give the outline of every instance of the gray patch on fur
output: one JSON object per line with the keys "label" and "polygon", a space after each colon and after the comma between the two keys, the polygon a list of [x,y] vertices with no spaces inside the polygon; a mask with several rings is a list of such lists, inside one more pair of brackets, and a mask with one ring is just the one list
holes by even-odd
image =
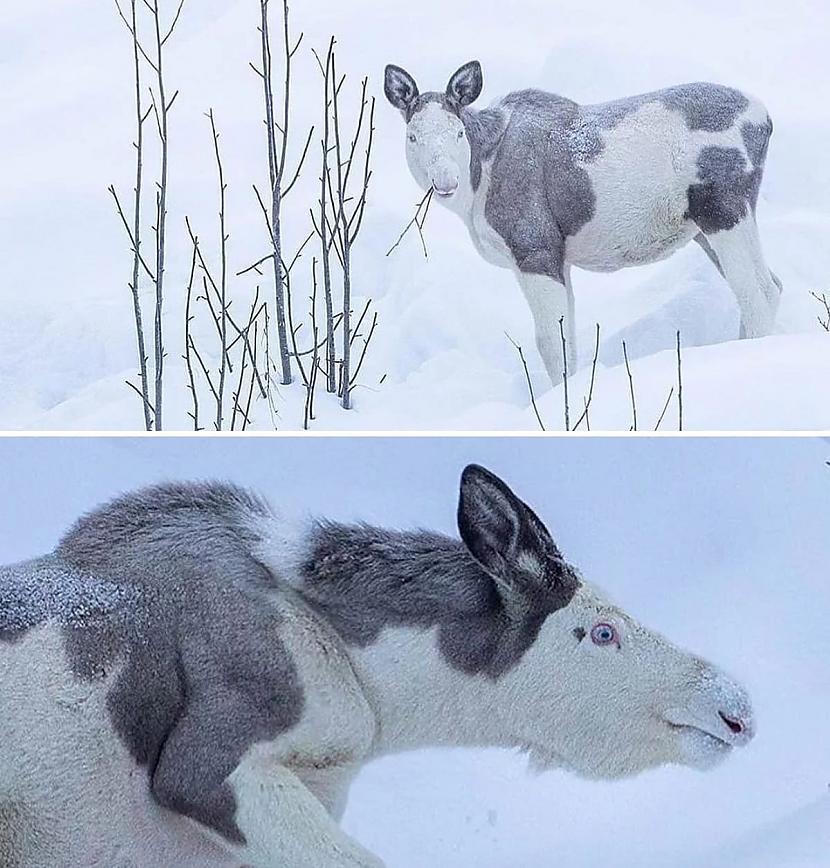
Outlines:
{"label": "gray patch on fur", "polygon": [[646,105],[660,102],[667,110],[681,113],[689,131],[721,132],[729,129],[749,106],[749,99],[737,89],[711,83],[697,82],[678,85],[659,90],[601,103],[585,105],[581,108],[585,116],[594,120],[601,129],[613,129],[626,118]]}
{"label": "gray patch on fur", "polygon": [[488,109],[481,111],[473,111],[465,108],[460,116],[465,129],[471,152],[470,165],[470,177],[473,190],[477,191],[480,185],[482,172],[483,162],[490,159],[499,145],[506,126],[506,118],[505,113],[497,109]]}
{"label": "gray patch on fur", "polygon": [[689,129],[695,131],[721,132],[730,128],[735,122],[738,116],[748,108],[749,100],[744,94],[733,88],[705,82],[697,82],[671,87],[657,92],[660,100],[669,110],[678,111],[682,114]]}
{"label": "gray patch on fur", "polygon": [[564,247],[566,238],[577,233],[594,215],[595,197],[588,173],[580,163],[571,137],[580,122],[579,107],[569,100],[536,89],[509,94],[498,106],[507,112],[509,119],[493,159],[488,196],[485,208],[486,219],[507,244],[520,270],[526,273],[545,274],[563,283]]}
{"label": "gray patch on fur", "polygon": [[773,127],[770,117],[763,124],[757,124],[747,121],[742,124],[741,129],[742,138],[750,161],[753,167],[753,183],[751,191],[751,203],[753,211],[755,211],[759,194],[763,171]]}
{"label": "gray patch on fur", "polygon": [[583,159],[590,162],[604,150],[600,132],[614,129],[629,116],[648,104],[661,103],[667,110],[681,112],[690,131],[725,131],[733,125],[741,112],[745,111],[749,104],[748,97],[735,89],[715,84],[699,82],[675,86],[660,90],[601,103],[581,106],[580,113],[586,128],[584,135],[586,141]]}
{"label": "gray patch on fur", "polygon": [[[121,669],[106,700],[113,726],[138,763],[146,767],[153,794],[161,804],[213,828],[232,841],[244,840],[235,822],[236,801],[225,781],[252,743],[272,739],[299,721],[304,697],[292,659],[279,638],[280,619],[256,588],[268,585],[268,572],[251,554],[254,539],[245,519],[268,512],[263,502],[230,485],[161,485],[122,497],[82,518],[62,541],[53,557],[0,572],[0,599],[13,601],[13,620],[0,617],[0,638],[18,639],[23,631],[52,618],[62,625],[67,655],[76,676],[88,680],[103,679],[118,665]],[[27,596],[33,585],[40,586],[33,598]]]}
{"label": "gray patch on fur", "polygon": [[709,146],[702,149],[697,161],[699,183],[691,184],[688,190],[688,215],[706,235],[733,228],[755,208],[762,176],[762,166],[751,166],[738,148]]}
{"label": "gray patch on fur", "polygon": [[[448,663],[460,671],[497,678],[515,666],[534,642],[547,615],[568,605],[581,582],[551,541],[538,573],[517,562],[499,564],[511,586],[507,591],[477,560],[462,542],[428,531],[398,532],[361,525],[353,526],[320,522],[311,535],[310,552],[301,569],[303,596],[331,623],[347,643],[364,647],[376,642],[384,628],[399,627],[438,628],[439,651]],[[517,542],[525,544],[521,531]]]}

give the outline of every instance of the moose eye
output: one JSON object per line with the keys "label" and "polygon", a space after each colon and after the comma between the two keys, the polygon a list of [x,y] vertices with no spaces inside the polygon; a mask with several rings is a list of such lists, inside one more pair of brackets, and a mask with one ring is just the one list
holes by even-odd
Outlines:
{"label": "moose eye", "polygon": [[413,143],[417,142],[416,141],[416,137],[415,134],[410,134],[408,137],[409,141]]}
{"label": "moose eye", "polygon": [[458,133],[458,139],[460,139],[464,138],[465,133],[464,130],[460,130]]}
{"label": "moose eye", "polygon": [[617,632],[613,625],[606,623],[598,623],[591,629],[591,638],[594,644],[601,646],[612,644],[619,644]]}

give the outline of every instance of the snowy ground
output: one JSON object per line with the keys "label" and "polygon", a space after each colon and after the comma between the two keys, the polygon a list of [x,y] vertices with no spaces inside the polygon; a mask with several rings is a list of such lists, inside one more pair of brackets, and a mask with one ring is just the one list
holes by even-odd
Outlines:
{"label": "snowy ground", "polygon": [[533,868],[563,864],[577,868],[609,864],[622,868],[826,868],[830,841],[827,627],[830,612],[828,506],[830,442],[806,439],[524,439],[367,439],[269,438],[188,440],[0,439],[5,495],[0,501],[0,563],[46,552],[79,512],[122,490],[160,479],[222,477],[255,487],[286,509],[407,527],[426,526],[453,533],[458,473],[467,461],[483,462],[505,477],[546,521],[568,557],[637,618],[734,673],[752,692],[758,720],[758,737],[711,773],[667,767],[614,785],[581,781],[556,771],[532,778],[517,755],[496,750],[421,751],[376,762],[358,776],[344,821],[350,831],[384,857],[391,868]]}
{"label": "snowy ground", "polygon": [[[379,99],[373,189],[356,265],[356,300],[374,297],[381,320],[352,412],[341,412],[332,401],[320,400],[317,429],[535,429],[521,364],[504,331],[525,346],[545,425],[563,427],[562,389],[550,393],[534,348],[528,313],[510,274],[482,263],[457,218],[436,208],[428,221],[429,262],[412,236],[389,259],[385,255],[421,196],[404,165],[401,118],[381,97],[381,69],[390,60],[409,68],[425,88],[442,88],[450,72],[473,56],[483,61],[486,103],[508,90],[538,85],[589,103],[687,80],[716,80],[745,88],[766,100],[776,124],[758,218],[768,259],[786,286],[777,337],[737,343],[737,312],[729,291],[700,251],[688,248],[664,263],[611,275],[575,274],[581,364],[591,360],[595,322],[601,322],[603,341],[591,416],[592,427],[627,431],[632,424],[627,376],[621,364],[621,339],[627,339],[642,429],[653,427],[676,378],[673,338],[677,327],[684,336],[684,422],[687,429],[830,429],[830,338],[819,329],[810,290],[830,291],[830,180],[825,153],[830,117],[819,95],[830,90],[826,46],[830,9],[824,0],[758,3],[753,0],[650,0],[626,5],[602,0],[514,0],[508,16],[494,0],[424,0],[412,4],[306,0],[294,4],[294,24],[307,35],[296,62],[295,129],[316,120],[320,104],[318,76],[309,49],[324,46],[332,31],[340,38],[340,65],[354,84],[365,73]],[[140,407],[123,380],[134,377],[134,341],[128,292],[129,254],[106,187],[114,181],[126,197],[131,186],[132,119],[129,39],[111,4],[50,0],[45,4],[4,4],[0,16],[0,388],[0,428],[132,429],[140,425]],[[168,427],[189,427],[182,364],[182,300],[189,260],[183,217],[191,214],[207,248],[216,232],[215,181],[205,109],[215,108],[225,150],[233,270],[264,254],[267,242],[250,186],[265,176],[259,89],[247,61],[257,58],[256,3],[237,0],[189,0],[169,50],[169,86],[182,89],[172,117],[168,308]],[[305,234],[315,172],[310,170],[287,204],[288,247]],[[303,395],[293,386],[278,395],[280,429],[298,427]],[[571,404],[581,410],[589,372],[583,367],[571,385]],[[241,305],[254,283],[242,278],[231,286]],[[662,427],[677,428],[677,408],[671,404]],[[259,407],[256,427],[273,428],[271,416]]]}

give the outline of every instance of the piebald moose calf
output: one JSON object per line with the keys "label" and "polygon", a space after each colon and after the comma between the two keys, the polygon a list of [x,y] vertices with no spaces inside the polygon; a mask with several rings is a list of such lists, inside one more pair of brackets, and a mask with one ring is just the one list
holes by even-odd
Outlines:
{"label": "piebald moose calf", "polygon": [[772,332],[782,284],[765,263],[754,216],[773,122],[761,102],[733,88],[707,83],[692,83],[594,105],[581,105],[559,95],[533,89],[512,92],[483,111],[471,107],[484,87],[480,64],[473,60],[454,73],[444,91],[421,93],[413,77],[399,66],[386,66],[385,94],[406,121],[406,158],[415,181],[463,219],[478,253],[488,262],[514,271],[533,316],[538,349],[554,386],[563,379],[564,363],[559,322],[563,320],[570,373],[575,370],[577,358],[571,266],[603,272],[661,260],[691,241],[697,241],[729,284],[741,309],[743,337],[759,337]]}
{"label": "piebald moose calf", "polygon": [[0,863],[6,868],[149,868],[378,866],[382,863],[337,826],[352,778],[368,759],[399,750],[434,745],[487,745],[524,748],[535,764],[597,778],[617,778],[670,762],[707,769],[753,738],[753,713],[745,691],[711,664],[672,645],[608,602],[566,561],[541,520],[496,475],[471,465],[462,474],[458,518],[459,538],[321,521],[293,524],[258,497],[232,486],[216,484],[161,485],[122,497],[81,518],[50,555],[0,569]]}

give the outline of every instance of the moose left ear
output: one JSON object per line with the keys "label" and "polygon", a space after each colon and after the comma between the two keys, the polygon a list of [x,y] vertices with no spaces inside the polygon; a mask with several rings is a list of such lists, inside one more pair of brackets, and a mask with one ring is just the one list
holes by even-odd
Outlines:
{"label": "moose left ear", "polygon": [[413,102],[419,95],[417,84],[410,74],[400,67],[390,64],[385,68],[384,88],[385,94],[390,103],[401,111],[406,113]]}
{"label": "moose left ear", "polygon": [[459,533],[468,550],[484,569],[495,579],[501,591],[525,590],[532,586],[553,590],[565,570],[565,565],[561,554],[543,523],[529,507],[515,495],[503,481],[479,465],[469,465],[462,473],[458,517]]}
{"label": "moose left ear", "polygon": [[471,61],[455,72],[448,83],[446,92],[447,96],[460,106],[465,106],[470,104],[478,98],[483,88],[483,78],[481,66],[478,61]]}

